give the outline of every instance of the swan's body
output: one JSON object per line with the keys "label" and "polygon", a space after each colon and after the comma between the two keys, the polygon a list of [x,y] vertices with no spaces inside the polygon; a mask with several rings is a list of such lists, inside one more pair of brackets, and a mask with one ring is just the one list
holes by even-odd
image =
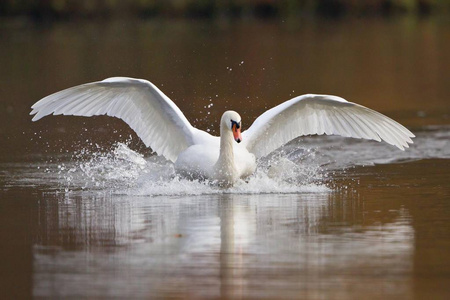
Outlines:
{"label": "swan's body", "polygon": [[189,177],[212,179],[227,185],[233,184],[237,179],[247,177],[255,171],[257,158],[263,157],[298,136],[317,134],[334,134],[349,137],[369,139],[378,141],[382,140],[401,149],[408,148],[414,135],[402,125],[378,112],[335,96],[308,94],[291,99],[265,112],[241,135],[241,117],[236,112],[228,111],[222,116],[220,128],[221,137],[216,137],[193,127],[175,104],[153,84],[145,80],[121,77],[114,77],[99,82],[89,83],[64,90],[43,98],[32,106],[33,122],[49,114],[75,115],[80,116],[108,115],[123,119],[152,150],[175,163],[175,167],[178,172]]}
{"label": "swan's body", "polygon": [[[232,131],[228,129],[233,121],[240,124],[241,117],[235,112],[231,111],[226,111],[221,118],[221,133],[220,138],[208,139],[206,143],[201,143],[190,146],[180,154],[175,162],[175,167],[178,172],[186,177],[197,178],[208,178],[213,179],[224,185],[230,185],[238,179],[250,176],[256,170],[256,161],[255,156],[248,151],[242,144],[237,143]],[[239,140],[240,128],[237,128],[238,132],[238,142]]]}

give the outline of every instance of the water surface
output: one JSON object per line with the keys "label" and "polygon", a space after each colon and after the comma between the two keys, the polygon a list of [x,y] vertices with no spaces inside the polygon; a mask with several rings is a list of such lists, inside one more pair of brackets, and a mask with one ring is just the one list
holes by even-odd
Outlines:
{"label": "water surface", "polygon": [[[5,298],[108,298],[313,299],[334,298],[448,298],[450,294],[450,106],[449,23],[444,20],[422,19],[373,20],[336,22],[308,20],[293,24],[241,22],[236,24],[171,22],[118,22],[76,24],[65,23],[39,29],[17,23],[0,26],[0,140],[0,258],[0,297]],[[266,109],[300,94],[312,92],[339,95],[387,114],[404,124],[416,134],[415,143],[405,152],[381,143],[331,137],[306,137],[295,140],[263,160],[254,176],[230,189],[220,189],[203,182],[192,182],[175,176],[172,164],[152,154],[125,124],[112,118],[47,117],[36,123],[30,122],[29,107],[43,96],[67,87],[116,75],[146,78],[155,83],[175,101],[193,124],[217,134],[218,118],[225,109],[237,109],[244,117],[244,128]]]}

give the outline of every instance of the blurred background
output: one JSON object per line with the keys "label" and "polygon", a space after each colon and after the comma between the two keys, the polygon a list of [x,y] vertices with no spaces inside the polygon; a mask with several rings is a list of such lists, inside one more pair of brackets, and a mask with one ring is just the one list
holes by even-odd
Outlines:
{"label": "blurred background", "polygon": [[[222,298],[229,299],[324,298],[449,299],[450,241],[449,171],[450,79],[450,0],[70,0],[0,0],[0,258],[0,299],[56,298],[147,297],[155,293],[163,298]],[[236,109],[243,117],[244,130],[265,110],[303,93],[318,93],[338,95],[381,112],[410,128],[418,136],[409,150],[404,152],[375,142],[317,137],[301,138],[295,146],[305,147],[304,173],[294,171],[294,176],[316,178],[320,158],[344,166],[385,163],[381,165],[340,170],[323,178],[336,184],[323,192],[323,181],[310,192],[291,193],[281,177],[281,187],[260,180],[252,185],[276,192],[268,194],[237,189],[237,194],[222,193],[200,185],[152,178],[135,194],[120,190],[122,186],[142,185],[145,171],[157,178],[169,166],[156,164],[150,156],[148,170],[124,160],[110,161],[114,142],[129,142],[129,147],[149,156],[151,152],[123,121],[103,116],[92,118],[50,116],[33,123],[29,114],[34,103],[45,96],[76,85],[101,80],[115,75],[149,79],[177,104],[193,125],[217,135],[219,119],[225,109]],[[132,167],[140,171],[134,176],[126,177]],[[185,198],[185,191],[204,195]],[[97,190],[105,182],[105,189]]]}
{"label": "blurred background", "polygon": [[203,18],[232,17],[291,17],[305,14],[337,17],[349,14],[358,15],[386,15],[394,13],[408,13],[424,15],[450,10],[450,4],[448,0],[366,0],[362,1],[350,0],[130,0],[126,1],[112,0],[3,0],[0,5],[0,13],[5,16],[12,15],[21,15],[30,16],[40,20],[52,18],[83,17],[94,17],[133,16],[141,18],[159,16]]}
{"label": "blurred background", "polygon": [[127,125],[116,119],[50,117],[36,123],[30,122],[30,106],[41,98],[65,88],[114,76],[127,76],[147,79],[153,82],[177,104],[195,126],[217,134],[219,117],[225,109],[234,109],[246,115],[245,128],[263,111],[295,96],[306,93],[334,94],[382,112],[413,129],[449,123],[450,73],[450,1],[444,0],[231,0],[227,1],[199,0],[39,0],[1,0],[0,6],[0,136],[5,145],[0,148],[0,161],[8,161],[48,152],[68,151],[95,135],[95,142],[104,143],[132,138],[138,151],[147,151]]}

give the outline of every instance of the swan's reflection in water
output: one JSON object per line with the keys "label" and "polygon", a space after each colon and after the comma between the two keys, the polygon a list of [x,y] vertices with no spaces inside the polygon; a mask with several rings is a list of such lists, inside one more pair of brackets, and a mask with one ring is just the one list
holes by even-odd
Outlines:
{"label": "swan's reflection in water", "polygon": [[145,197],[74,194],[56,196],[46,195],[40,202],[38,228],[34,249],[34,285],[33,292],[34,296],[143,297],[215,297],[236,298],[343,297],[382,289],[385,294],[408,296],[412,289],[409,275],[413,264],[414,234],[407,209],[391,204],[381,213],[378,205],[371,207],[371,202],[361,199],[360,195],[336,193],[318,193],[314,194],[276,195],[218,195],[187,197]]}

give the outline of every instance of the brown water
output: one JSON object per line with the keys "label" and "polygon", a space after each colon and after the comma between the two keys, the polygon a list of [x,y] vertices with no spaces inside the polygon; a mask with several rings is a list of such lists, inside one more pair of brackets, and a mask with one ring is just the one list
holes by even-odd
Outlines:
{"label": "brown water", "polygon": [[[17,23],[0,24],[0,259],[0,299],[11,299],[38,297],[51,298],[210,298],[239,299],[408,298],[445,299],[450,297],[450,87],[450,24],[449,20],[373,19],[335,22],[306,20],[298,23],[190,23],[185,21],[143,22],[117,21],[109,23],[60,24],[40,29]],[[216,133],[219,116],[225,109],[234,108],[244,116],[244,128],[265,109],[297,95],[309,92],[335,94],[385,113],[409,127],[418,137],[407,152],[374,142],[322,137],[301,138],[290,144],[273,164],[282,170],[274,177],[262,167],[249,182],[228,190],[218,190],[205,184],[173,178],[170,164],[151,155],[129,128],[120,121],[108,118],[48,117],[36,123],[30,122],[29,107],[43,96],[67,87],[116,75],[146,78],[155,83],[175,101],[193,124]],[[128,146],[116,145],[115,141],[127,142]]]}

